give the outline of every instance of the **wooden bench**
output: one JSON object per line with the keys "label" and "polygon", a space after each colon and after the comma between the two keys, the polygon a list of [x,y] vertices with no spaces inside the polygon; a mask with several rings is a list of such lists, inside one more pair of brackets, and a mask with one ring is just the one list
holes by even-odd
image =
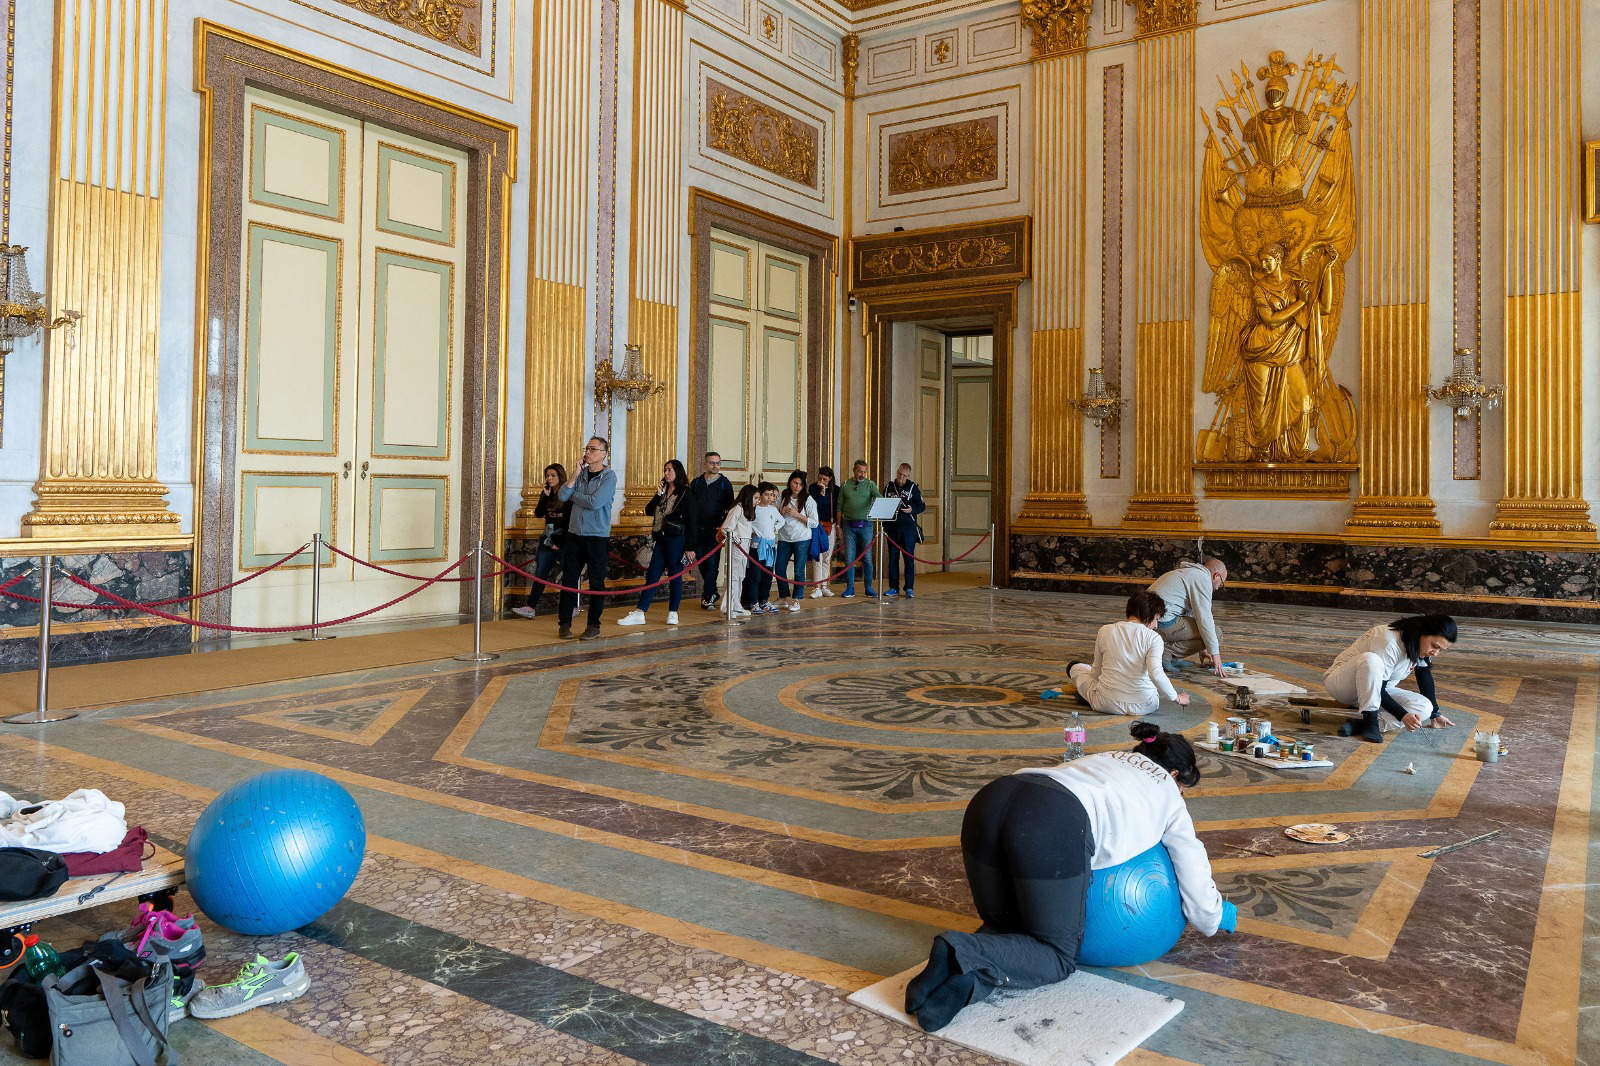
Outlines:
{"label": "wooden bench", "polygon": [[52,895],[23,901],[0,903],[0,932],[6,939],[42,920],[113,902],[136,898],[153,902],[157,909],[171,909],[173,892],[185,882],[184,858],[153,844],[154,854],[144,860],[140,871],[91,875],[69,879]]}

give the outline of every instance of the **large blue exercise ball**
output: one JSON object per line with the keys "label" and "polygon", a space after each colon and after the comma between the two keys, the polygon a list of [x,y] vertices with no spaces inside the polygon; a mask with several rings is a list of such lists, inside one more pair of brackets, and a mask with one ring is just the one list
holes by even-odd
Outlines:
{"label": "large blue exercise ball", "polygon": [[247,778],[217,796],[204,810],[190,835],[185,864],[188,887],[202,913],[222,927],[248,935],[270,935],[298,928],[325,913],[342,898],[355,879],[364,855],[365,833],[361,811],[349,793],[337,783],[318,773],[296,770],[273,770]]}
{"label": "large blue exercise ball", "polygon": [[1087,901],[1084,936],[1077,960],[1084,965],[1113,967],[1141,965],[1159,958],[1175,946],[1185,927],[1177,878],[1166,848],[1160,842],[1146,851],[1118,865],[1094,871]]}

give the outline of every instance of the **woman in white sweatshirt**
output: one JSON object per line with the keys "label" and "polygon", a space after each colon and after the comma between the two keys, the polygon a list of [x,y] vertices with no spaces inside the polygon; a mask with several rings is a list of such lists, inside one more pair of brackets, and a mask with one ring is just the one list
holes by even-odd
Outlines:
{"label": "woman in white sweatshirt", "polygon": [[1190,697],[1175,691],[1162,666],[1163,639],[1154,631],[1166,608],[1160,596],[1148,591],[1134,593],[1127,601],[1124,621],[1106,624],[1097,633],[1093,665],[1077,661],[1068,664],[1068,673],[1076,689],[1079,702],[1103,713],[1136,716],[1155,712],[1164,698],[1186,707]]}
{"label": "woman in white sweatshirt", "polygon": [[750,551],[758,490],[756,486],[747,484],[738,493],[735,504],[728,512],[717,533],[718,542],[723,544],[723,550],[728,553],[730,572],[722,604],[731,618],[748,617],[752,613],[741,605],[743,583],[748,563],[745,553]]}
{"label": "woman in white sweatshirt", "polygon": [[998,987],[1023,991],[1064,980],[1074,972],[1084,929],[1086,898],[1093,870],[1119,865],[1161,842],[1167,849],[1177,876],[1183,912],[1189,923],[1206,936],[1234,929],[1235,907],[1221,898],[1212,879],[1210,864],[1178,788],[1200,780],[1192,747],[1182,735],[1161,732],[1153,723],[1137,722],[1129,730],[1138,742],[1131,751],[1103,752],[1057,766],[1025,769],[985,785],[968,805],[960,836],[969,884],[983,926],[975,933],[946,932],[936,937],[927,966],[907,987],[905,1008],[929,1032],[944,1028],[962,1007],[985,1000]]}
{"label": "woman in white sweatshirt", "polygon": [[[1423,727],[1439,728],[1455,724],[1439,711],[1431,665],[1433,659],[1457,641],[1458,628],[1453,618],[1444,614],[1405,617],[1370,629],[1339,654],[1325,674],[1323,683],[1333,698],[1360,711],[1361,720],[1347,722],[1339,729],[1342,736],[1358,735],[1368,742],[1382,743],[1382,731],[1403,726],[1408,731]],[[1418,693],[1396,687],[1414,673]]]}

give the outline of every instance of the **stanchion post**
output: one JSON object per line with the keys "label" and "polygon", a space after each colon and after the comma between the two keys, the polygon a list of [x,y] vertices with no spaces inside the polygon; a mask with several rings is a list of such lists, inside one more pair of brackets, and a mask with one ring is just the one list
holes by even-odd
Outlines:
{"label": "stanchion post", "polygon": [[731,574],[734,547],[732,535],[728,534],[724,537],[723,546],[724,559],[723,570],[723,592],[721,605],[725,618],[725,629],[738,624],[733,615],[735,601],[733,597]]}
{"label": "stanchion post", "polygon": [[48,712],[48,691],[49,645],[51,630],[51,590],[53,585],[54,557],[49,553],[42,557],[42,571],[40,601],[40,621],[36,709],[32,714],[24,713],[8,717],[3,720],[9,724],[45,724],[77,718],[75,712],[51,716]]}
{"label": "stanchion post", "polygon": [[454,656],[456,660],[470,662],[484,662],[494,660],[500,657],[497,653],[486,653],[482,650],[481,639],[481,629],[483,610],[482,590],[485,547],[481,541],[471,552],[476,558],[476,569],[474,579],[473,652]]}
{"label": "stanchion post", "polygon": [[305,642],[335,639],[335,635],[322,633],[319,629],[320,607],[320,583],[322,536],[320,530],[313,533],[311,549],[312,553],[312,588],[311,625],[309,633],[294,637],[295,641]]}
{"label": "stanchion post", "polygon": [[874,520],[874,544],[876,559],[875,575],[877,583],[877,604],[881,609],[886,600],[884,593],[887,587],[886,564],[884,540],[884,523],[880,520]]}

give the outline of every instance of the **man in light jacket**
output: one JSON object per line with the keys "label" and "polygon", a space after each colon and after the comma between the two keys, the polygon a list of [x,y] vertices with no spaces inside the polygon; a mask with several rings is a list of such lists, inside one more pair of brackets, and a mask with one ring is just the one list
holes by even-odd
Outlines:
{"label": "man in light jacket", "polygon": [[1219,634],[1212,616],[1212,596],[1225,584],[1228,574],[1226,565],[1216,558],[1207,556],[1202,562],[1186,561],[1157,579],[1149,587],[1149,591],[1161,597],[1166,609],[1156,628],[1166,646],[1166,661],[1171,668],[1180,668],[1178,661],[1198,654],[1201,664],[1213,670],[1219,677],[1223,676],[1219,644]]}
{"label": "man in light jacket", "polygon": [[[592,437],[588,441],[576,476],[558,490],[559,500],[570,505],[568,529],[565,536],[562,571],[564,584],[577,588],[580,570],[587,570],[590,592],[604,590],[608,566],[613,507],[617,486],[616,473],[608,467],[609,445],[604,438]],[[562,591],[559,602],[559,636],[564,639],[572,639],[571,623],[577,607],[577,593]],[[604,597],[590,595],[586,630],[576,639],[591,640],[600,637],[600,621]]]}

